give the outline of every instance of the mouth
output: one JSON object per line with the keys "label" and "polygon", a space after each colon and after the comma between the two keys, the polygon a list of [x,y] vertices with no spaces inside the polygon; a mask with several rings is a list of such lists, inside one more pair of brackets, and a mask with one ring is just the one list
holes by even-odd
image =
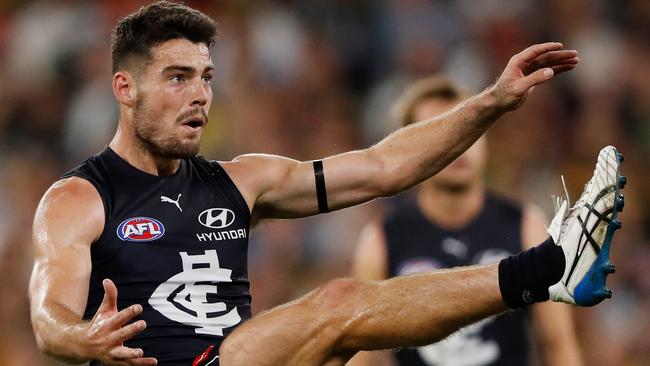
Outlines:
{"label": "mouth", "polygon": [[204,118],[197,116],[195,116],[187,119],[180,124],[194,130],[199,130],[204,127],[207,123],[207,122]]}

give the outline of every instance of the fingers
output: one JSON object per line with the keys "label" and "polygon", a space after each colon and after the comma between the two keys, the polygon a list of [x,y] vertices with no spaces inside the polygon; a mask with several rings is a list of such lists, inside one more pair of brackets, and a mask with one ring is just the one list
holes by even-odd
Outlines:
{"label": "fingers", "polygon": [[124,360],[137,358],[141,358],[143,355],[143,350],[138,348],[129,348],[124,346],[120,346],[112,349],[108,354],[111,358],[118,360]]}
{"label": "fingers", "polygon": [[519,90],[525,91],[534,86],[542,83],[552,78],[554,74],[554,70],[551,68],[543,68],[545,69],[540,69],[525,77],[517,81],[516,82],[516,88]]}
{"label": "fingers", "polygon": [[541,55],[548,52],[558,50],[563,47],[562,43],[556,42],[549,42],[545,43],[532,45],[513,57],[517,59],[520,62],[529,62]]}
{"label": "fingers", "polygon": [[556,42],[549,42],[531,46],[511,58],[503,73],[493,88],[493,93],[500,98],[499,103],[506,110],[512,110],[518,108],[524,101],[529,93],[530,88],[551,79],[554,75],[573,69],[580,61],[576,50],[562,50],[563,44]]}
{"label": "fingers", "polygon": [[563,72],[569,71],[575,68],[576,66],[576,64],[564,64],[566,65],[553,66],[552,68],[554,72],[555,75],[559,74]]}
{"label": "fingers", "polygon": [[573,50],[563,50],[559,51],[553,51],[542,55],[534,59],[529,65],[536,65],[540,68],[566,63],[571,61],[577,63],[579,60],[577,56],[577,51]]}
{"label": "fingers", "polygon": [[531,87],[542,83],[552,78],[554,75],[571,70],[576,67],[580,60],[575,50],[559,50],[557,51],[550,51],[537,57],[529,62],[523,71],[526,76],[516,82],[518,90],[526,90]]}
{"label": "fingers", "polygon": [[107,278],[102,281],[105,294],[101,304],[98,310],[98,314],[105,311],[117,309],[117,289],[113,282]]}
{"label": "fingers", "polygon": [[104,279],[102,283],[105,291],[104,298],[97,312],[99,314],[111,311],[117,312],[113,314],[104,314],[103,318],[108,319],[107,324],[115,328],[119,328],[121,327],[135,317],[141,314],[143,310],[142,306],[139,304],[132,305],[118,312],[117,311],[117,289],[113,282],[109,279]]}
{"label": "fingers", "polygon": [[554,51],[540,56],[526,64],[522,65],[522,70],[525,75],[530,74],[535,71],[542,68],[559,66],[567,64],[576,65],[580,60],[577,56],[577,51],[573,50],[563,50],[561,51]]}
{"label": "fingers", "polygon": [[134,304],[124,309],[113,315],[109,321],[115,328],[121,327],[132,319],[141,314],[143,310],[142,306],[139,304]]}
{"label": "fingers", "polygon": [[149,358],[143,358],[131,360],[130,363],[132,365],[140,366],[141,365],[156,365],[158,364],[157,359],[156,359],[152,357],[147,357]]}
{"label": "fingers", "polygon": [[146,323],[143,319],[138,321],[130,324],[121,328],[110,334],[110,338],[111,342],[116,343],[121,343],[129,339],[146,329]]}
{"label": "fingers", "polygon": [[123,346],[119,346],[111,350],[108,355],[112,359],[118,361],[123,361],[119,364],[130,365],[157,365],[157,359],[151,357],[143,358],[144,353],[142,349],[138,348],[130,348]]}
{"label": "fingers", "polygon": [[551,51],[545,54],[539,56],[535,59],[538,63],[547,64],[560,63],[564,60],[578,57],[578,52],[575,50],[559,50],[557,51]]}
{"label": "fingers", "polygon": [[552,78],[554,75],[571,70],[576,67],[579,61],[577,57],[566,60],[562,63],[539,69],[533,72],[529,75],[518,81],[519,85],[517,86],[523,89],[520,90],[525,90],[531,87],[542,83]]}

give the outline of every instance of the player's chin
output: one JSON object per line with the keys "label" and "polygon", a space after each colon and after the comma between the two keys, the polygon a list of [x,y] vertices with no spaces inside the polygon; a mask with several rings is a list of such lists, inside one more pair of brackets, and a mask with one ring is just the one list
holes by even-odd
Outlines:
{"label": "player's chin", "polygon": [[200,149],[200,139],[195,140],[197,141],[192,141],[185,144],[184,143],[183,152],[186,158],[187,157],[194,156],[198,154]]}
{"label": "player's chin", "polygon": [[183,131],[176,136],[178,140],[182,146],[192,146],[197,145],[197,149],[200,143],[203,132],[203,128],[197,130],[193,130]]}
{"label": "player's chin", "polygon": [[189,158],[197,155],[200,149],[200,137],[195,139],[182,139],[170,146],[165,149],[165,155],[169,157],[178,159]]}

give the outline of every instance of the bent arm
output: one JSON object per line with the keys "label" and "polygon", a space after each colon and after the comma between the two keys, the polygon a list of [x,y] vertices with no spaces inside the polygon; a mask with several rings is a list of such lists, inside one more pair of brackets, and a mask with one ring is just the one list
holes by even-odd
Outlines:
{"label": "bent arm", "polygon": [[90,244],[98,238],[103,228],[104,213],[100,197],[90,182],[77,178],[69,178],[54,184],[42,199],[36,212],[33,228],[33,241],[35,260],[29,287],[32,323],[39,349],[50,356],[69,362],[80,363],[88,360],[84,344],[85,328],[87,324],[82,318],[86,304],[91,267],[90,252]]}
{"label": "bent arm", "polygon": [[[575,333],[573,322],[573,309],[566,304],[549,302],[535,304],[531,308],[533,327],[539,347],[543,351],[541,355],[546,365],[563,365],[578,366],[583,364]],[[524,249],[528,249],[545,240],[548,236],[545,230],[546,221],[542,212],[538,207],[528,206],[524,211],[522,226],[522,241]]]}
{"label": "bent arm", "polygon": [[[548,43],[533,46],[514,56],[497,82],[485,91],[468,99],[447,113],[400,129],[370,148],[346,153],[323,159],[325,183],[329,209],[334,210],[358,204],[382,196],[389,196],[411,187],[435,174],[455,159],[470,146],[506,111],[517,108],[526,98],[532,86],[542,83],[552,78],[554,73],[572,69],[578,61],[575,51],[562,51],[559,43]],[[240,157],[231,163],[225,163],[224,167],[234,179],[257,218],[285,218],[306,216],[318,213],[314,173],[312,162],[303,162],[267,155],[249,155]]]}
{"label": "bent arm", "polygon": [[[353,278],[364,281],[379,281],[388,278],[388,265],[387,250],[384,230],[380,222],[374,222],[367,225],[362,231],[354,254],[351,274]],[[358,353],[345,364],[348,366],[368,366],[393,365],[392,349],[383,351],[362,351]]]}

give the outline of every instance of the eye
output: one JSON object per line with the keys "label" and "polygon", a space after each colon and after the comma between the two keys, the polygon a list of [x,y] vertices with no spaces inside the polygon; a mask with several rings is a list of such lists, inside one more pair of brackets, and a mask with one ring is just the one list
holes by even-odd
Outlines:
{"label": "eye", "polygon": [[184,81],[184,79],[182,75],[180,75],[176,74],[178,75],[173,75],[168,79],[171,81],[176,83]]}
{"label": "eye", "polygon": [[207,83],[211,82],[213,78],[212,74],[206,74],[202,76],[203,81]]}

